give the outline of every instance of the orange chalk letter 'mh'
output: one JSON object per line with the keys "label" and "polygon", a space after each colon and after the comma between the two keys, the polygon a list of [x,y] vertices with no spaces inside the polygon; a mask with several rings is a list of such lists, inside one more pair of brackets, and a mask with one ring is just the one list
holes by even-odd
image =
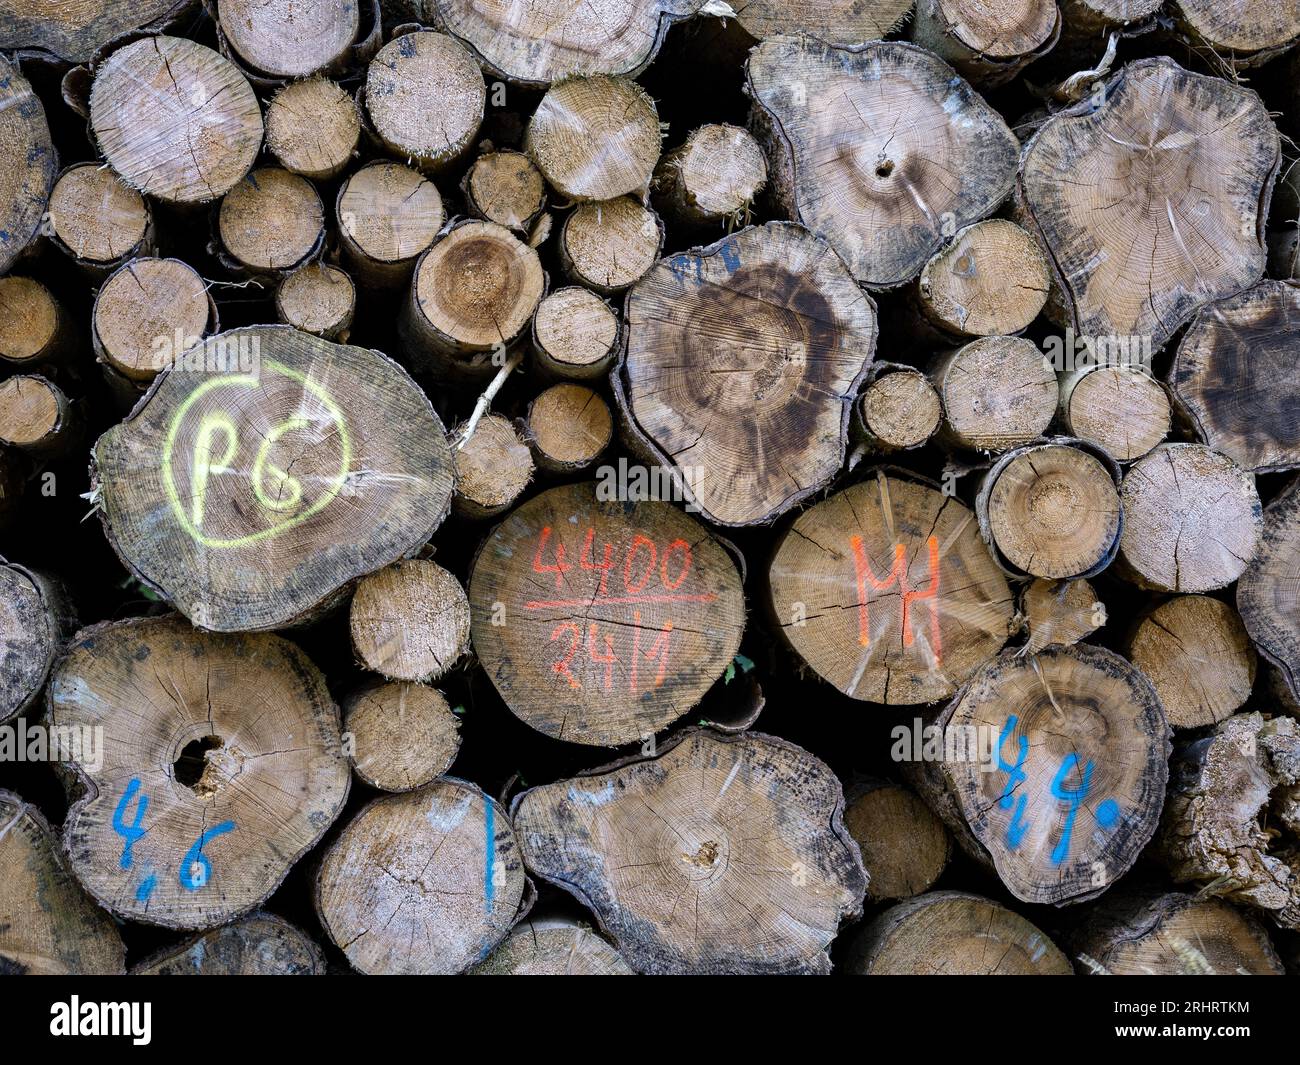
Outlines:
{"label": "orange chalk letter 'mh'", "polygon": [[[922,589],[911,588],[907,562],[907,547],[901,543],[895,544],[893,564],[887,579],[881,580],[876,577],[868,560],[861,536],[855,535],[849,539],[853,554],[858,603],[859,642],[862,647],[870,646],[869,598],[872,591],[879,593],[897,587],[901,601],[901,629],[903,646],[909,647],[914,644],[915,635],[911,623],[911,606],[914,601],[935,599],[940,586],[939,551],[937,537],[931,535],[927,541],[929,578],[927,587]],[[941,660],[941,641],[937,602],[930,608],[930,642],[936,666]]]}

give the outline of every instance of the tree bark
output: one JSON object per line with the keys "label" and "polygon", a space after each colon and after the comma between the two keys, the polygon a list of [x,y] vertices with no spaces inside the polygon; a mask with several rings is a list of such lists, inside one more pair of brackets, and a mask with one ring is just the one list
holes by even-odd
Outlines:
{"label": "tree bark", "polygon": [[1256,557],[1241,576],[1237,587],[1236,602],[1243,622],[1255,645],[1267,661],[1276,668],[1293,701],[1300,692],[1300,607],[1297,603],[1297,578],[1300,573],[1300,481],[1291,480],[1264,511],[1263,534]]}
{"label": "tree bark", "polygon": [[[857,847],[843,824],[843,795],[838,781],[821,761],[790,743],[753,732],[730,736],[693,728],[649,756],[638,755],[580,777],[534,788],[517,797],[511,809],[529,870],[572,894],[593,912],[621,955],[639,972],[653,974],[789,974],[830,972],[828,948],[842,921],[860,915],[867,880]],[[673,899],[694,895],[693,922],[674,916]]]}
{"label": "tree bark", "polygon": [[739,646],[745,615],[740,575],[732,559],[698,522],[666,502],[602,498],[591,483],[552,488],[515,509],[486,539],[475,560],[469,586],[473,644],[480,661],[510,710],[529,726],[549,736],[584,744],[613,746],[650,737],[693,708],[731,662]]}
{"label": "tree bark", "polygon": [[271,895],[297,860],[318,842],[342,808],[348,793],[349,771],[341,746],[338,710],[314,664],[292,644],[271,635],[230,636],[202,633],[175,616],[104,623],[80,632],[50,681],[48,724],[82,733],[101,728],[100,758],[89,758],[84,749],[67,764],[75,778],[63,842],[73,870],[91,895],[116,916],[170,928],[202,930],[223,924],[256,908]]}

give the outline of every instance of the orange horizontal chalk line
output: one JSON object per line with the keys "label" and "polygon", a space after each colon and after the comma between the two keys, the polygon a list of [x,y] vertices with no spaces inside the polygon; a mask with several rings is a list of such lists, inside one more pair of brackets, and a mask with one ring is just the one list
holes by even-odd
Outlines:
{"label": "orange horizontal chalk line", "polygon": [[717,599],[714,593],[690,595],[657,594],[589,599],[578,599],[531,601],[524,603],[524,609],[547,609],[571,607],[587,607],[605,603],[612,604],[666,603],[685,602],[712,602]]}

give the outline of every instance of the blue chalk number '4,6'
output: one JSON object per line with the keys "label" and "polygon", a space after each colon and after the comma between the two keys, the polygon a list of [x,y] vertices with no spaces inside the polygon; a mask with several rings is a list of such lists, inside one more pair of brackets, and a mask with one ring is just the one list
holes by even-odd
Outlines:
{"label": "blue chalk number '4,6'", "polygon": [[[131,869],[134,859],[132,847],[148,832],[143,825],[149,802],[149,796],[142,792],[139,779],[131,778],[112,816],[112,829],[125,840],[119,862],[122,869]],[[203,852],[208,842],[237,828],[235,822],[227,820],[203,831],[182,859],[178,873],[178,881],[187,891],[195,891],[206,885],[211,878],[212,868],[210,860]],[[150,875],[141,884],[137,896],[142,902],[148,898],[156,884],[156,876]],[[133,820],[128,824],[125,819],[133,801],[138,799]]]}

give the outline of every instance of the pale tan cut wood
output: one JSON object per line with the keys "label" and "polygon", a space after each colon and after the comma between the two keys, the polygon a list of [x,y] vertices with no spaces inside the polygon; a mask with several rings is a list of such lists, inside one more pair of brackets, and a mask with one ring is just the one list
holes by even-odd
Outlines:
{"label": "pale tan cut wood", "polygon": [[459,160],[470,148],[485,115],[486,83],[471,53],[453,38],[441,33],[419,30],[398,36],[382,48],[371,61],[366,77],[365,106],[376,133],[391,154],[430,173],[443,172]]}
{"label": "pale tan cut wood", "polygon": [[1025,145],[1016,193],[1021,217],[1046,245],[1060,292],[1064,320],[1081,337],[1143,340],[1155,351],[1205,303],[1236,292],[1259,279],[1265,267],[1264,224],[1279,159],[1279,136],[1258,96],[1251,90],[1187,71],[1165,57],[1132,62],[1106,81],[1100,108],[1090,98],[1051,117]]}
{"label": "pale tan cut wood", "polygon": [[90,98],[91,131],[109,165],[129,185],[150,196],[181,205],[205,203],[220,198],[246,176],[261,146],[263,127],[260,106],[244,74],[217,52],[185,38],[162,35],[137,40],[114,51],[96,70]]}
{"label": "pale tan cut wood", "polygon": [[527,85],[545,86],[555,80],[575,74],[611,74],[635,77],[653,60],[671,24],[696,13],[705,0],[596,0],[578,5],[569,0],[536,0],[527,4],[485,4],[478,0],[427,0],[426,7],[446,30],[464,42],[491,71],[511,81]]}
{"label": "pale tan cut wood", "polygon": [[678,224],[697,227],[747,222],[751,205],[766,184],[767,166],[761,147],[747,131],[735,126],[720,124],[708,124],[694,129],[682,144],[662,157],[655,171],[653,188],[656,206]]}
{"label": "pale tan cut wood", "polygon": [[76,628],[71,603],[61,582],[51,575],[6,562],[0,556],[0,723],[31,709],[44,688],[47,677],[65,639]]}
{"label": "pale tan cut wood", "polygon": [[[488,413],[481,419],[470,437],[453,450],[457,476],[456,494],[453,499],[453,509],[459,515],[475,521],[503,513],[512,505],[531,481],[534,468],[530,449],[507,417]],[[463,424],[454,434],[459,438],[464,428]]]}
{"label": "pale tan cut wood", "polygon": [[528,411],[527,426],[530,443],[538,466],[553,473],[571,473],[587,468],[605,451],[613,438],[613,420],[607,403],[599,394],[580,384],[562,382],[547,389],[534,399]]}
{"label": "pale tan cut wood", "polygon": [[861,395],[856,407],[857,422],[863,436],[873,449],[884,452],[916,448],[926,443],[940,427],[943,414],[942,404],[938,393],[925,374],[911,367],[896,365],[889,368],[877,362],[872,368],[872,379]]}
{"label": "pale tan cut wood", "polygon": [[0,790],[0,975],[115,975],[125,973],[125,949],[113,919],[95,904],[71,874],[59,846],[58,836],[39,809],[8,790]]}
{"label": "pale tan cut wood", "polygon": [[[1168,775],[1169,725],[1147,677],[1114,652],[1080,643],[1070,647],[1051,646],[1032,656],[1008,651],[981,669],[935,720],[941,732],[983,739],[945,752],[943,761],[911,763],[920,791],[972,857],[994,870],[1010,894],[1027,903],[1061,905],[1079,903],[1101,894],[1130,868],[1156,831]],[[984,739],[993,752],[990,763],[978,751]]]}
{"label": "pale tan cut wood", "polygon": [[563,918],[531,918],[517,926],[486,960],[469,970],[469,975],[564,975],[589,976],[634,975],[634,971],[612,946],[583,923]]}
{"label": "pale tan cut wood", "polygon": [[34,279],[18,275],[0,276],[0,363],[9,362],[20,368],[57,358],[67,351],[71,324],[65,312],[46,287]]}
{"label": "pale tan cut wood", "polygon": [[615,358],[620,334],[620,321],[611,306],[594,293],[577,285],[556,289],[541,300],[534,314],[532,330],[532,345],[537,367],[547,376],[589,381],[604,376]]}
{"label": "pale tan cut wood", "polygon": [[925,484],[879,470],[803,512],[778,542],[768,577],[773,614],[792,647],[817,675],[853,699],[897,705],[933,702],[948,696],[1006,642],[1014,607],[1008,583],[980,538],[976,516],[957,499]]}
{"label": "pale tan cut wood", "polygon": [[660,154],[660,126],[654,102],[634,81],[604,76],[570,78],[556,83],[545,95],[529,122],[524,142],[525,150],[557,194],[572,202],[600,201],[646,190]]}
{"label": "pale tan cut wood", "polygon": [[347,265],[363,284],[387,288],[400,286],[410,278],[417,257],[432,245],[443,225],[445,214],[442,198],[434,185],[409,167],[382,161],[368,164],[349,176],[340,187],[336,201],[340,242]]}
{"label": "pale tan cut wood", "polygon": [[[578,778],[531,789],[515,799],[512,811],[525,863],[531,871],[574,895],[594,913],[622,956],[639,972],[650,974],[790,974],[830,972],[828,949],[842,922],[860,915],[867,880],[858,849],[843,824],[844,797],[838,780],[821,760],[789,742],[757,733],[722,735],[707,729],[693,729],[679,735],[650,756],[637,755]],[[685,920],[673,901],[690,906]]]}
{"label": "pale tan cut wood", "polygon": [[1028,443],[1042,435],[1054,416],[1058,400],[1057,377],[1049,362],[1035,345],[1022,337],[983,337],[955,350],[934,358],[928,371],[942,400],[945,417],[942,434],[954,445],[975,450],[1000,452]]}
{"label": "pale tan cut wood", "polygon": [[929,49],[950,63],[965,77],[986,88],[1006,84],[1029,64],[1052,50],[1060,34],[1061,18],[1055,0],[918,0],[909,31],[912,42]]}
{"label": "pale tan cut wood", "polygon": [[1063,425],[1071,435],[1101,448],[1118,462],[1127,463],[1140,459],[1169,435],[1172,418],[1169,397],[1161,383],[1142,369],[1119,365],[1099,365],[1069,372],[1060,377],[1060,414]]}
{"label": "pale tan cut wood", "polygon": [[524,895],[526,876],[506,810],[471,783],[449,777],[407,794],[379,797],[364,807],[326,850],[315,880],[315,908],[325,930],[359,972],[369,974],[426,975],[459,973],[486,957],[512,927]]}
{"label": "pale tan cut wood", "polygon": [[234,52],[250,69],[275,78],[301,78],[342,63],[360,28],[359,0],[216,0],[219,28]]}
{"label": "pale tan cut wood", "polygon": [[356,300],[356,287],[348,273],[334,266],[318,262],[308,264],[287,275],[277,289],[275,301],[278,315],[281,321],[303,331],[331,340],[346,342],[353,322]]}
{"label": "pale tan cut wood", "polygon": [[634,197],[625,196],[617,199],[580,205],[568,215],[559,235],[559,251],[564,271],[574,282],[608,296],[621,292],[644,276],[658,259],[664,245],[665,231],[660,217]]}
{"label": "pale tan cut wood", "polygon": [[1239,615],[1227,603],[1202,595],[1184,595],[1165,601],[1144,617],[1129,634],[1125,645],[1127,657],[1148,676],[1161,701],[1171,725],[1177,728],[1195,728],[1219,722],[1241,707],[1250,694],[1256,677],[1257,655]]}
{"label": "pale tan cut wood", "polygon": [[887,909],[854,938],[844,969],[854,975],[932,975],[1015,976],[1071,975],[1070,961],[1043,932],[1018,914],[990,900],[965,892],[937,891],[906,901]]}
{"label": "pale tan cut wood", "polygon": [[397,563],[364,578],[359,582],[349,610],[353,649],[364,666],[393,680],[431,682],[441,678],[469,648],[469,607],[465,593],[453,574],[430,560],[412,560]]}
{"label": "pale tan cut wood", "polygon": [[33,454],[45,456],[63,453],[80,438],[80,422],[66,394],[56,384],[44,377],[33,375],[18,375],[0,382],[0,444],[12,445]]}
{"label": "pale tan cut wood", "polygon": [[1262,509],[1253,476],[1222,455],[1199,444],[1163,444],[1132,466],[1124,477],[1121,493],[1125,522],[1119,549],[1125,575],[1141,586],[1169,592],[1202,592],[1224,587],[1240,577],[1259,549],[1262,525]]}
{"label": "pale tan cut wood", "polygon": [[754,102],[749,125],[767,152],[773,197],[779,209],[831,243],[858,280],[871,287],[892,288],[912,280],[951,233],[990,214],[1012,189],[1019,143],[1001,118],[944,62],[923,49],[896,41],[837,46],[807,38],[779,37],[763,41],[749,56],[746,68],[748,89]]}
{"label": "pale tan cut wood", "polygon": [[300,929],[275,914],[260,912],[158,952],[131,968],[131,975],[262,976],[326,975],[326,960],[319,946]]}
{"label": "pale tan cut wood", "polygon": [[1038,578],[1025,585],[1020,598],[1020,619],[1028,634],[1022,652],[1034,655],[1050,645],[1068,646],[1079,642],[1107,622],[1107,609],[1087,579],[1055,580]]}
{"label": "pale tan cut wood", "polygon": [[1296,793],[1296,766],[1300,764],[1300,735],[1295,717],[1280,715],[1268,721],[1259,713],[1241,713],[1223,720],[1208,737],[1187,739],[1176,748],[1171,764],[1170,793],[1155,851],[1175,883],[1196,885],[1201,893],[1258,909],[1283,928],[1300,929],[1300,805]]}
{"label": "pale tan cut wood", "polygon": [[130,257],[146,252],[153,245],[152,212],[146,200],[135,190],[126,186],[109,168],[93,163],[83,163],[65,169],[54,185],[49,201],[49,227],[55,243],[83,265],[101,272]]}
{"label": "pale tan cut wood", "polygon": [[1276,667],[1292,700],[1300,690],[1300,481],[1291,480],[1264,511],[1263,535],[1258,552],[1239,580],[1236,597],[1238,611],[1255,645],[1268,662]]}
{"label": "pale tan cut wood", "polygon": [[851,407],[876,350],[877,320],[874,302],[864,294],[830,246],[799,226],[780,222],[745,229],[712,245],[664,258],[630,291],[625,304],[627,347],[613,378],[621,415],[639,450],[672,474],[705,517],[721,526],[766,523],[826,486],[844,462]]}
{"label": "pale tan cut wood", "polygon": [[1209,0],[1174,0],[1173,6],[1178,25],[1192,44],[1239,65],[1252,66],[1264,62],[1300,41],[1300,6],[1293,0],[1232,0],[1226,3]]}
{"label": "pale tan cut wood", "polygon": [[319,671],[295,645],[271,635],[216,635],[192,629],[182,618],[169,617],[103,623],[82,631],[54,670],[49,689],[49,724],[83,731],[102,729],[102,748],[93,759],[84,750],[67,765],[75,777],[74,796],[64,827],[64,845],[74,872],[91,894],[114,915],[164,927],[200,930],[218,926],[257,907],[277,888],[296,860],[319,841],[346,801],[351,773],[341,747],[339,712]]}
{"label": "pale tan cut wood", "polygon": [[1143,22],[1155,15],[1162,5],[1162,0],[1059,0],[1064,26],[1064,33],[1076,40],[1087,38],[1099,54],[1102,50],[1106,31]]}
{"label": "pale tan cut wood", "polygon": [[81,0],[71,3],[66,0],[0,0],[0,50],[9,51],[36,49],[73,63],[87,62],[104,45],[128,32],[163,23],[192,6],[192,0]]}
{"label": "pale tan cut wood", "polygon": [[469,219],[457,224],[418,260],[409,300],[404,303],[399,328],[408,354],[417,361],[431,362],[455,377],[491,378],[503,363],[498,354],[527,328],[548,283],[536,251],[516,238],[508,229],[493,223]]}
{"label": "pale tan cut wood", "polygon": [[216,372],[169,372],[127,419],[104,434],[94,448],[94,482],[107,537],[132,572],[203,628],[249,632],[285,626],[329,605],[352,581],[420,550],[447,514],[455,479],[444,428],[425,395],[405,371],[377,351],[333,344],[282,325],[236,329],[205,341],[193,358]]}
{"label": "pale tan cut wood", "polygon": [[106,279],[96,298],[92,316],[92,339],[97,354],[108,367],[132,381],[147,385],[161,370],[183,358],[216,327],[216,311],[203,278],[188,264],[178,259],[139,258],[126,263]]}
{"label": "pale tan cut wood", "polygon": [[738,0],[732,6],[739,24],[752,38],[760,39],[786,34],[802,34],[822,40],[849,44],[883,38],[903,24],[912,8],[912,0]]}
{"label": "pale tan cut wood", "polygon": [[594,484],[582,483],[549,489],[519,506],[487,537],[475,560],[469,583],[473,645],[482,665],[511,711],[529,726],[553,738],[594,745],[612,746],[649,737],[693,708],[734,659],[745,622],[745,607],[737,564],[700,523],[667,502],[600,500]]}
{"label": "pale tan cut wood", "polygon": [[1284,967],[1264,928],[1254,917],[1219,899],[1179,893],[1141,893],[1103,901],[1095,909],[1071,944],[1080,975],[1284,975]]}
{"label": "pale tan cut wood", "polygon": [[859,847],[868,878],[868,896],[874,903],[910,898],[929,890],[944,871],[951,853],[951,839],[944,825],[914,793],[905,787],[884,780],[872,780],[849,792],[844,817],[845,826]]}
{"label": "pale tan cut wood", "polygon": [[1170,389],[1181,412],[1189,419],[1198,438],[1249,471],[1270,472],[1300,467],[1300,368],[1294,355],[1300,339],[1300,285],[1266,280],[1240,294],[1202,308],[1179,343],[1169,374]]}
{"label": "pale tan cut wood", "polygon": [[17,66],[0,53],[0,234],[0,275],[8,273],[18,259],[39,235],[57,170],[57,161],[43,104]]}
{"label": "pale tan cut wood", "polygon": [[997,557],[1015,574],[1059,579],[1093,576],[1111,563],[1118,548],[1122,522],[1117,466],[1068,442],[1066,437],[1014,450],[995,463],[982,480],[976,503],[982,533]]}
{"label": "pale tan cut wood", "polygon": [[324,212],[319,196],[311,182],[282,168],[262,167],[252,171],[222,199],[218,217],[218,232],[225,250],[243,270],[254,274],[281,273],[291,270],[318,251],[324,239]]}
{"label": "pale tan cut wood", "polygon": [[338,176],[350,162],[357,149],[361,131],[360,115],[353,96],[334,82],[321,77],[290,83],[278,91],[268,104],[266,114],[267,149],[285,169],[313,180],[324,181]]}
{"label": "pale tan cut wood", "polygon": [[505,150],[483,154],[472,165],[462,183],[467,205],[472,213],[484,220],[497,223],[522,234],[527,233],[546,205],[545,183],[540,172],[527,156],[520,152]]}
{"label": "pale tan cut wood", "polygon": [[348,696],[343,702],[345,743],[351,740],[350,760],[358,776],[370,786],[388,792],[406,792],[424,786],[448,771],[460,748],[459,720],[440,692],[428,686],[406,682],[370,683]]}
{"label": "pale tan cut wood", "polygon": [[928,260],[917,282],[917,301],[926,319],[950,335],[966,338],[1020,333],[1034,320],[1046,304],[1050,286],[1049,265],[1034,240],[1024,229],[1005,219],[989,219],[960,230],[949,244]]}

